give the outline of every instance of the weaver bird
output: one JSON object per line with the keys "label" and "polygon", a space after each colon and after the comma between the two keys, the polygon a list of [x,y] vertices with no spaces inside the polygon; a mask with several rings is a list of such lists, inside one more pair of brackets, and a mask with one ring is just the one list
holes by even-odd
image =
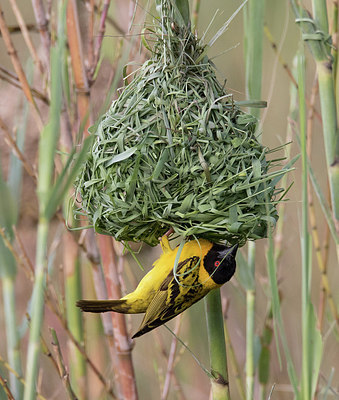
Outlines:
{"label": "weaver bird", "polygon": [[208,292],[221,286],[233,276],[236,266],[235,258],[238,246],[229,247],[218,244],[212,243],[204,239],[194,240],[185,243],[182,249],[176,270],[174,271],[175,260],[178,252],[178,247],[173,250],[169,244],[167,236],[163,236],[161,243],[163,253],[157,261],[153,264],[153,268],[144,276],[135,290],[118,300],[79,300],[76,305],[83,311],[97,313],[111,311],[130,314],[139,313],[146,313],[138,331],[134,334],[133,338],[140,336],[165,323],[179,314],[204,297]]}

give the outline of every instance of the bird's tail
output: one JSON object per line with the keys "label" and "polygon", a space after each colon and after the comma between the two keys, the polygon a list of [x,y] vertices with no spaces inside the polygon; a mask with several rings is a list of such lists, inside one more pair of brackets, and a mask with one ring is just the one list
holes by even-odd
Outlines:
{"label": "bird's tail", "polygon": [[130,305],[128,305],[126,300],[79,300],[76,304],[82,311],[87,312],[98,313],[112,311],[122,313],[130,313]]}

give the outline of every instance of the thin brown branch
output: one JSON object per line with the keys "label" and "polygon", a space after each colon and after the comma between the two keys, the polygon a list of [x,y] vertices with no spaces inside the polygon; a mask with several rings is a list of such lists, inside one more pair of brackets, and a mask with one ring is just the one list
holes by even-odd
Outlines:
{"label": "thin brown branch", "polygon": [[43,128],[43,122],[39,110],[36,105],[35,101],[29,86],[25,73],[18,57],[17,53],[10,36],[10,33],[7,26],[2,9],[0,4],[0,30],[8,53],[11,59],[14,68],[16,72],[23,89],[25,95],[32,107],[34,117],[40,132]]}
{"label": "thin brown branch", "polygon": [[176,323],[174,331],[175,336],[173,336],[169,353],[167,366],[167,370],[163,389],[162,393],[161,400],[167,400],[169,392],[171,381],[174,375],[174,363],[177,347],[178,342],[176,336],[180,335],[179,334],[180,327],[182,320],[182,314],[176,318]]}
{"label": "thin brown branch", "polygon": [[89,78],[91,82],[92,80],[99,61],[100,54],[102,43],[104,37],[105,31],[105,25],[109,8],[111,1],[112,0],[105,0],[103,4],[101,16],[99,26],[99,30],[94,50],[94,59],[90,69],[90,74]]}
{"label": "thin brown branch", "polygon": [[[12,34],[20,33],[22,32],[20,26],[14,25],[13,26],[9,25],[8,28],[9,32]],[[38,30],[35,24],[26,24],[26,28],[28,31],[37,32],[38,32]],[[0,37],[2,36],[0,31]]]}
{"label": "thin brown branch", "polygon": [[0,127],[4,133],[5,135],[5,141],[19,160],[22,162],[23,166],[27,173],[31,176],[35,183],[37,182],[37,173],[35,169],[28,161],[24,155],[18,147],[15,141],[12,137],[5,123],[0,116]]}
{"label": "thin brown branch", "polygon": [[15,239],[21,253],[21,255],[20,259],[22,259],[22,263],[24,263],[27,268],[28,271],[30,271],[32,278],[34,275],[34,266],[29,257],[24,246],[20,236],[15,226],[13,226],[14,236],[15,234]]}
{"label": "thin brown branch", "polygon": [[88,45],[87,49],[88,57],[87,55],[88,61],[88,63],[90,67],[94,65],[94,31],[95,11],[95,5],[94,0],[91,0],[87,3],[86,3],[88,10],[89,13],[88,18]]}
{"label": "thin brown branch", "polygon": [[[7,371],[14,375],[17,380],[24,385],[26,385],[26,383],[24,379],[10,366],[6,360],[4,360],[0,355],[0,362]],[[38,392],[36,394],[37,398],[41,399],[42,400],[47,400],[45,397]]]}
{"label": "thin brown branch", "polygon": [[[160,334],[157,330],[154,330],[153,333],[155,339],[158,343],[161,353],[166,361],[168,361],[169,355],[164,342],[161,335]],[[183,391],[181,386],[174,369],[173,370],[172,378],[173,380],[173,385],[175,389],[178,400],[186,400],[186,398]],[[174,361],[173,366],[174,367],[181,359],[181,357],[185,348],[183,347],[182,347]]]}
{"label": "thin brown branch", "polygon": [[0,236],[2,237],[4,244],[7,248],[12,254],[17,264],[18,265],[24,264],[23,263],[20,257],[17,252],[14,248],[11,241],[7,237],[5,229],[2,227],[0,227]]}
{"label": "thin brown branch", "polygon": [[48,27],[48,20],[46,16],[44,5],[42,0],[32,0],[32,5],[34,12],[38,30],[39,30],[42,46],[44,54],[44,60],[46,68],[48,72],[50,68],[50,58],[49,60],[51,42],[50,33]]}
{"label": "thin brown branch", "polygon": [[[13,86],[18,88],[21,90],[23,90],[22,86],[17,76],[3,67],[4,66],[0,66],[0,79],[1,79],[7,82]],[[36,89],[30,86],[30,89],[34,97],[42,101],[47,105],[49,105],[49,100],[43,93]]]}
{"label": "thin brown branch", "polygon": [[0,375],[0,384],[4,390],[4,391],[7,396],[8,400],[15,400],[14,397],[11,392],[7,384],[7,380],[5,379]]}
{"label": "thin brown branch", "polygon": [[35,64],[38,68],[41,74],[45,73],[44,72],[43,66],[40,59],[39,58],[36,50],[30,37],[29,32],[26,25],[22,15],[18,6],[16,0],[9,0],[14,14],[15,14],[17,20],[21,30],[22,34],[23,37],[29,50],[33,60]]}
{"label": "thin brown branch", "polygon": [[[85,361],[90,367],[101,382],[103,385],[108,394],[114,399],[116,398],[112,388],[109,382],[107,382],[105,378],[93,362],[89,357],[84,347],[78,342],[74,336],[70,331],[67,326],[67,323],[63,317],[56,310],[52,308],[52,310],[62,324],[63,327],[74,344],[81,354],[85,360]],[[49,306],[51,305],[49,301]]]}
{"label": "thin brown branch", "polygon": [[64,385],[70,399],[77,400],[77,397],[74,392],[71,385],[69,377],[69,374],[66,369],[63,358],[58,338],[56,332],[53,328],[50,328],[50,332],[52,337],[52,344],[55,354],[58,366],[59,375]]}
{"label": "thin brown branch", "polygon": [[[125,316],[125,314],[111,313],[113,327],[115,346],[117,354],[117,361],[118,363],[116,372],[120,390],[122,397],[126,400],[136,400],[138,397],[132,360],[132,351],[133,345],[128,335]],[[119,281],[118,270],[118,263],[124,262],[122,256],[117,256],[114,249],[112,238],[108,236],[99,235],[98,240],[106,282],[108,297],[118,299],[122,297],[121,289]]]}
{"label": "thin brown branch", "polygon": [[[126,33],[126,32],[113,18],[108,15],[107,14],[106,21],[121,35],[125,35]],[[100,10],[98,6],[96,5],[94,5],[94,12],[98,15],[100,15]],[[89,4],[92,0],[82,0],[86,5],[87,7]]]}
{"label": "thin brown branch", "polygon": [[[43,336],[41,335],[40,339],[41,341],[42,354],[44,354],[51,362],[54,368],[59,373],[58,364],[55,358],[49,349],[45,340]],[[30,322],[30,317],[28,313],[26,313],[26,317],[28,321],[29,324]]]}
{"label": "thin brown branch", "polygon": [[69,0],[67,6],[67,31],[69,47],[70,51],[71,61],[77,94],[78,113],[80,124],[87,119],[84,128],[83,135],[88,136],[88,128],[91,123],[90,106],[90,92],[86,73],[81,38],[78,16],[76,1],[74,0]]}

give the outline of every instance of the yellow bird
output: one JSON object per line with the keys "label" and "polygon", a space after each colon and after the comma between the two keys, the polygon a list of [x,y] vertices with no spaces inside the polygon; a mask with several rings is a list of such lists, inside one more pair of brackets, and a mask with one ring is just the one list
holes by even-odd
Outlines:
{"label": "yellow bird", "polygon": [[205,296],[208,292],[221,286],[233,276],[236,266],[235,258],[238,246],[228,247],[223,245],[212,243],[204,239],[194,240],[186,242],[182,249],[176,270],[173,271],[178,251],[178,247],[173,250],[169,244],[167,236],[163,236],[161,243],[163,253],[158,260],[154,262],[153,267],[143,278],[135,290],[118,300],[79,300],[76,305],[83,311],[97,313],[111,311],[130,314],[139,313],[146,313],[138,331],[134,334],[133,338],[140,336],[165,323],[185,310]]}

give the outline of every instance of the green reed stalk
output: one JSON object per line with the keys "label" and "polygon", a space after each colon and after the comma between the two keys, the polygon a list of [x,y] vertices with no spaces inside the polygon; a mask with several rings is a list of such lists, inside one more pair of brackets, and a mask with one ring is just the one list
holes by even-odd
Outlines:
{"label": "green reed stalk", "polygon": [[[6,331],[7,347],[8,361],[11,367],[21,376],[22,374],[20,350],[20,339],[19,337],[16,319],[15,294],[15,276],[2,277],[2,287],[3,293],[4,311]],[[23,394],[23,385],[12,373],[10,376],[10,384],[11,390],[16,399],[21,399]]]}
{"label": "green reed stalk", "polygon": [[250,281],[252,284],[246,290],[246,400],[253,399],[254,393],[254,378],[255,374],[254,355],[255,322],[255,275],[255,253],[256,247],[254,242],[248,242],[248,263],[249,273],[251,277]]}
{"label": "green reed stalk", "polygon": [[[336,88],[337,79],[338,57],[338,24],[339,26],[338,18],[339,12],[338,14],[338,9],[339,7],[338,2],[333,2],[332,21],[332,27],[331,34],[333,35],[333,39],[334,47],[332,48],[333,66],[333,71],[334,87]],[[338,98],[337,93],[336,94],[336,98]]]}
{"label": "green reed stalk", "polygon": [[[69,232],[64,232],[63,237],[63,255],[64,277],[67,326],[75,339],[80,343],[84,343],[84,333],[83,320],[79,308],[75,307],[76,301],[81,298],[81,262],[78,243],[74,239]],[[86,362],[83,356],[72,340],[68,339],[69,366],[70,384],[79,399],[83,400],[87,398],[88,388],[88,382],[86,378]],[[71,103],[70,98],[71,89],[68,75],[67,54],[66,49],[64,54],[59,56],[62,57],[63,73],[63,91],[65,100],[70,107]],[[63,207],[65,220],[68,216],[73,214],[73,206],[68,203],[68,198],[72,196],[72,190],[64,202]],[[66,138],[61,137],[61,143],[64,138],[65,148],[65,152],[69,153],[71,149]],[[66,157],[64,157],[64,164],[67,163]],[[61,117],[65,119],[65,112]],[[82,132],[82,125],[80,128]]]}
{"label": "green reed stalk", "polygon": [[307,314],[310,301],[311,265],[310,267],[309,253],[310,237],[308,230],[308,208],[307,185],[307,164],[306,141],[306,115],[305,92],[305,59],[304,54],[299,54],[298,59],[298,71],[299,115],[300,144],[301,148],[302,164],[302,249],[302,290],[301,294],[302,300],[302,389],[301,391],[304,398],[310,398],[310,379],[308,366],[310,365],[308,348],[309,344],[309,330]]}
{"label": "green reed stalk", "polygon": [[230,400],[228,375],[225,338],[223,317],[220,292],[220,288],[210,292],[205,298],[205,306],[207,321],[209,347],[211,370],[213,377],[211,380],[213,400]]}
{"label": "green reed stalk", "polygon": [[281,356],[278,341],[278,337],[277,333],[279,333],[284,354],[286,361],[288,375],[295,395],[295,400],[301,400],[300,393],[298,387],[298,379],[289,348],[285,331],[285,326],[282,318],[277,277],[277,267],[274,249],[274,243],[271,231],[270,229],[268,238],[269,246],[267,253],[267,261],[268,273],[272,302],[272,309],[274,320],[274,330],[276,338],[277,351],[280,363],[281,365]]}
{"label": "green reed stalk", "polygon": [[308,194],[307,190],[308,182],[308,167],[306,137],[306,108],[305,97],[306,93],[305,88],[305,58],[303,52],[300,52],[298,58],[298,77],[299,111],[300,141],[301,152],[302,168],[302,237],[301,241],[302,257],[302,286],[301,290],[302,310],[302,359],[301,382],[301,399],[309,399],[313,398],[317,384],[322,354],[322,339],[320,333],[316,327],[316,320],[311,297],[312,262],[311,259],[312,250],[311,245],[311,237],[308,228]]}
{"label": "green reed stalk", "polygon": [[49,223],[44,216],[40,215],[38,227],[37,241],[36,260],[35,278],[32,299],[32,303],[31,322],[29,340],[26,367],[26,385],[24,393],[24,400],[32,400],[36,398],[36,383],[39,367],[38,362],[40,351],[40,333],[42,325],[43,317],[44,300],[46,261],[46,254],[48,230]]}
{"label": "green reed stalk", "polygon": [[[259,100],[261,97],[262,73],[262,44],[264,20],[265,0],[249,0],[244,12],[245,48],[246,82],[246,89],[248,100]],[[254,355],[255,321],[255,299],[256,295],[255,288],[255,242],[248,242],[248,264],[253,284],[246,289],[246,400],[252,400],[254,397],[254,378],[255,374]],[[250,108],[250,112],[258,118],[261,111],[257,108]]]}
{"label": "green reed stalk", "polygon": [[[245,33],[245,55],[246,77],[246,89],[248,100],[260,100],[261,96],[262,78],[262,67],[263,39],[264,22],[265,0],[249,0],[247,6],[245,9],[244,27]],[[249,110],[251,114],[259,118],[260,114],[260,108],[250,108]]]}
{"label": "green reed stalk", "polygon": [[330,185],[332,209],[338,232],[339,228],[339,143],[337,129],[337,113],[336,108],[333,66],[330,56],[331,49],[329,44],[328,37],[327,7],[325,2],[321,0],[313,0],[314,14],[314,21],[310,18],[308,13],[302,8],[297,5],[295,0],[290,0],[294,12],[303,34],[303,39],[307,42],[316,64],[318,76],[320,101],[323,126],[323,133],[325,148],[327,167]]}
{"label": "green reed stalk", "polygon": [[[20,337],[17,324],[16,317],[15,283],[17,275],[17,268],[16,261],[11,252],[5,245],[3,240],[0,236],[0,276],[2,283],[4,313],[6,333],[7,355],[9,364],[18,376],[22,376],[22,372],[20,350]],[[0,209],[0,226],[3,228],[9,242],[13,240],[14,236],[12,228],[17,222],[19,211],[19,200],[21,191],[22,173],[22,163],[13,155],[11,155],[7,182],[5,182],[2,176],[2,172],[0,169],[0,190],[1,194]],[[28,105],[26,101],[23,110],[23,121],[17,132],[16,143],[20,151],[23,150],[28,112]],[[9,377],[10,379],[10,389],[17,400],[21,399],[23,394],[23,384],[12,372]]]}
{"label": "green reed stalk", "polygon": [[[39,367],[40,343],[40,337],[44,311],[44,293],[46,284],[47,254],[47,244],[50,218],[52,217],[51,212],[47,211],[49,205],[51,192],[53,188],[52,184],[54,165],[54,159],[60,128],[60,119],[62,99],[61,70],[61,66],[60,55],[63,49],[62,31],[60,26],[57,45],[51,49],[51,101],[48,122],[45,126],[41,134],[39,145],[38,180],[37,192],[39,204],[39,214],[37,239],[35,275],[31,306],[32,306],[30,331],[26,367],[26,385],[24,393],[24,400],[32,400],[36,398],[36,383]],[[63,12],[63,18],[58,18],[62,25],[65,19]]]}
{"label": "green reed stalk", "polygon": [[[83,343],[84,339],[83,331],[84,333],[82,317],[80,310],[75,305],[76,301],[81,298],[81,288],[80,265],[80,261],[77,253],[70,255],[67,249],[69,249],[74,253],[75,250],[78,250],[75,241],[65,244],[65,256],[70,258],[69,262],[64,261],[65,269],[65,286],[66,314],[67,324],[70,331],[74,337],[79,343]],[[71,385],[73,390],[79,399],[86,399],[88,390],[86,379],[86,363],[84,357],[76,347],[72,341],[69,341],[68,346],[69,350],[70,376]],[[65,242],[70,239],[66,233],[65,235]],[[67,264],[69,267],[65,268]]]}

